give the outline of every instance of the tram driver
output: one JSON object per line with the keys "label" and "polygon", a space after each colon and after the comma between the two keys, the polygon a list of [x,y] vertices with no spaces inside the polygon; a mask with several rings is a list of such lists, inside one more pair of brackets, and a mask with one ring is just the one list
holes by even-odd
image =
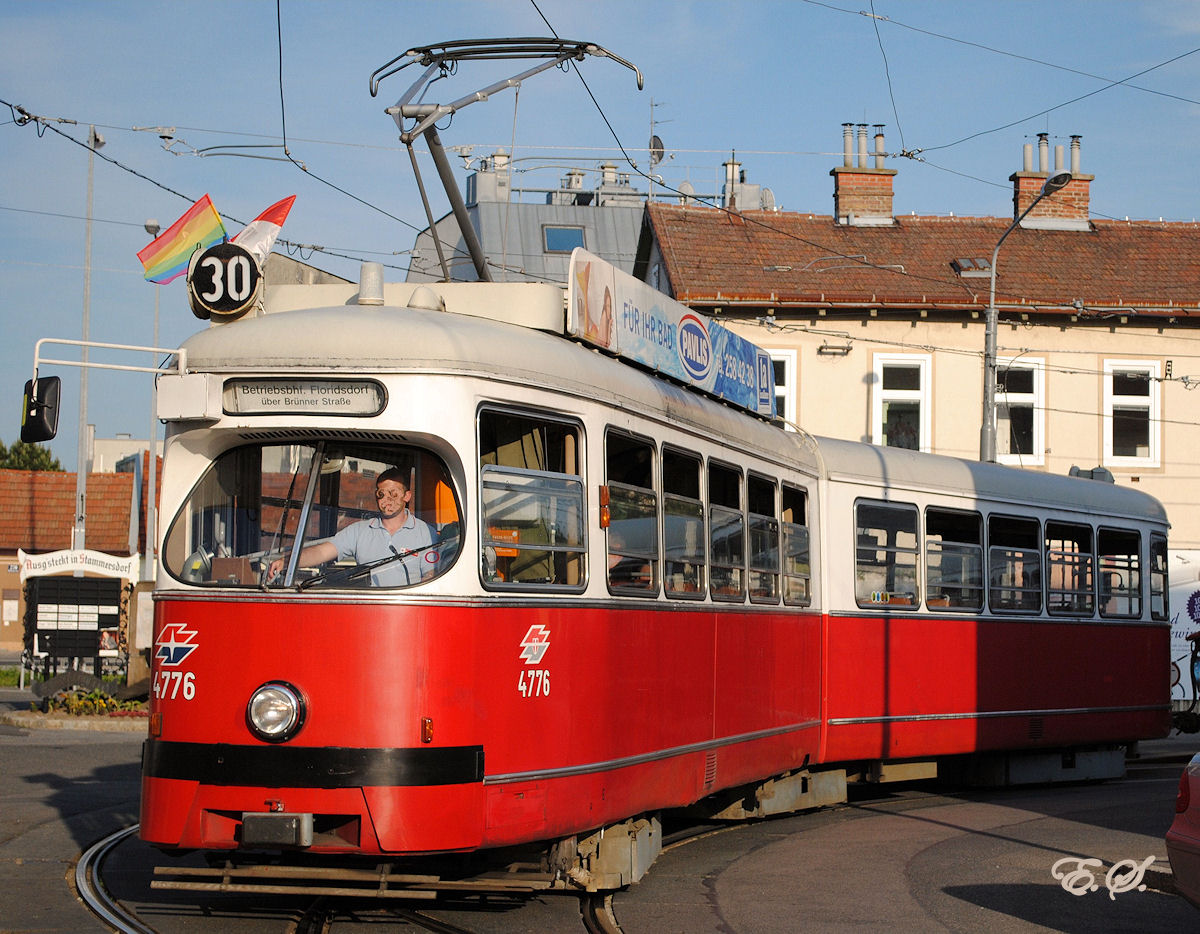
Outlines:
{"label": "tram driver", "polygon": [[[433,546],[435,537],[429,525],[415,516],[410,509],[412,494],[400,469],[391,467],[377,476],[375,495],[379,516],[361,520],[344,527],[327,540],[301,548],[298,567],[312,567],[336,559],[349,559],[360,565],[383,560],[371,573],[371,585],[379,587],[396,587],[416,583],[434,574],[438,553]],[[270,579],[275,578],[285,567],[286,559],[280,556],[270,564]],[[391,556],[396,560],[383,561]]]}

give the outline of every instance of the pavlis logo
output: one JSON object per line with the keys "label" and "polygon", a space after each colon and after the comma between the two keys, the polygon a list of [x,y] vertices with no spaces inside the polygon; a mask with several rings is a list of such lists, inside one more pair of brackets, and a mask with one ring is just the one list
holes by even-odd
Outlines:
{"label": "pavlis logo", "polygon": [[709,375],[712,362],[712,346],[705,323],[695,315],[684,315],[680,320],[678,336],[678,353],[681,364],[688,375],[697,382],[703,382]]}

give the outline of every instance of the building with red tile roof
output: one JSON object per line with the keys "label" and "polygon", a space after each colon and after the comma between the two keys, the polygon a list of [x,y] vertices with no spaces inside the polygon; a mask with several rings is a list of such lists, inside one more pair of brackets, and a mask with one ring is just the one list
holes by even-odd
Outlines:
{"label": "building with red tile roof", "polygon": [[[882,133],[870,154],[860,125],[856,154],[852,128],[846,125],[843,165],[832,168],[834,212],[830,214],[738,209],[740,186],[739,166],[729,163],[724,208],[654,202],[648,205],[634,273],[683,303],[708,313],[770,351],[775,361],[778,411],[810,433],[903,446],[974,459],[981,453],[985,331],[993,274],[997,315],[997,460],[1054,474],[1099,466],[1163,500],[1172,521],[1173,549],[1200,552],[1200,503],[1195,495],[1200,449],[1196,389],[1200,376],[1200,224],[1090,217],[1092,176],[1080,172],[1080,140],[1071,138],[1069,168],[1060,145],[1051,167],[1048,136],[1039,138],[1036,169],[1032,145],[1025,146],[1024,166],[1011,176],[1014,210],[1009,217],[893,216],[891,195],[904,174],[884,167]],[[1070,171],[1066,186],[1034,203],[1048,177]]]}

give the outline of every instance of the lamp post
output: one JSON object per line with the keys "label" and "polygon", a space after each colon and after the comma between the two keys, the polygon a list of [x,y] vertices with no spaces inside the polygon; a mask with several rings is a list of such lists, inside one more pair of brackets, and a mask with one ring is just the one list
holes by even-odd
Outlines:
{"label": "lamp post", "polygon": [[[155,579],[156,507],[157,441],[156,378],[152,381],[150,397],[150,408],[151,412],[147,466],[147,500],[145,524],[145,547],[143,580],[151,580]],[[158,347],[159,328],[160,287],[156,282],[154,289],[154,310],[152,347]],[[144,229],[154,239],[162,229],[156,219],[147,219],[144,224]]]}
{"label": "lamp post", "polygon": [[[83,550],[85,545],[86,503],[86,481],[89,468],[89,448],[87,432],[88,351],[90,307],[94,162],[95,151],[104,145],[104,140],[92,125],[89,129],[87,191],[82,332],[79,417],[77,445],[77,469],[75,513],[72,537],[72,549]],[[75,574],[82,577],[82,570]]]}
{"label": "lamp post", "polygon": [[1072,179],[1071,172],[1061,171],[1047,178],[1038,194],[1018,217],[1011,223],[998,240],[991,257],[989,302],[986,317],[982,422],[980,434],[980,461],[992,463],[996,462],[996,409],[997,363],[996,354],[998,315],[995,303],[997,264],[1000,248],[1007,237],[1042,199],[1065,187]]}

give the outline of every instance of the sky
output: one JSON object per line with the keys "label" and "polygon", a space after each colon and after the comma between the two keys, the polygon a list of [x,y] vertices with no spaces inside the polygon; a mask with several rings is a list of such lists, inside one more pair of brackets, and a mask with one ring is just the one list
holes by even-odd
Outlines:
{"label": "sky", "polygon": [[[281,235],[300,259],[354,280],[361,260],[384,262],[388,280],[403,279],[415,234],[426,224],[408,156],[385,110],[417,79],[418,65],[383,80],[376,98],[368,92],[371,73],[410,48],[461,39],[552,35],[593,42],[639,67],[645,84],[615,60],[590,57],[571,71],[551,70],[463,109],[438,127],[445,147],[471,147],[453,161],[461,184],[468,161],[504,148],[514,154],[517,186],[554,187],[572,164],[591,171],[603,160],[615,161],[641,191],[650,172],[671,188],[686,180],[700,193],[719,191],[723,163],[735,153],[749,181],[768,187],[782,210],[831,214],[832,168],[842,163],[842,123],[883,124],[898,214],[1012,216],[1010,175],[1022,168],[1022,147],[1046,132],[1053,148],[1081,136],[1081,171],[1090,175],[1093,217],[1191,221],[1200,216],[1195,167],[1200,131],[1200,5],[1188,0],[836,0],[628,2],[624,0],[156,0],[0,0],[0,374],[0,441],[18,438],[21,394],[39,338],[80,340],[86,302],[91,341],[150,345],[154,326],[156,288],[145,281],[136,253],[150,241],[144,222],[154,218],[164,229],[207,192],[233,234],[277,199],[298,196]],[[149,375],[92,370],[86,415],[99,437],[148,437],[152,422]],[[525,69],[523,62],[468,63],[429,90],[426,101],[446,103]],[[159,347],[174,347],[205,325],[188,311],[183,278],[159,288]],[[79,369],[46,365],[41,372],[63,377],[63,414],[51,451],[69,471],[76,466]],[[438,217],[448,210],[427,154],[417,150]],[[92,161],[92,231],[88,266],[89,125],[105,139]],[[652,168],[646,150],[652,132],[664,142],[665,158]],[[145,363],[150,355],[133,358],[92,350],[92,361]],[[51,346],[47,357],[78,360],[77,348]],[[23,120],[15,106],[42,120]]]}

